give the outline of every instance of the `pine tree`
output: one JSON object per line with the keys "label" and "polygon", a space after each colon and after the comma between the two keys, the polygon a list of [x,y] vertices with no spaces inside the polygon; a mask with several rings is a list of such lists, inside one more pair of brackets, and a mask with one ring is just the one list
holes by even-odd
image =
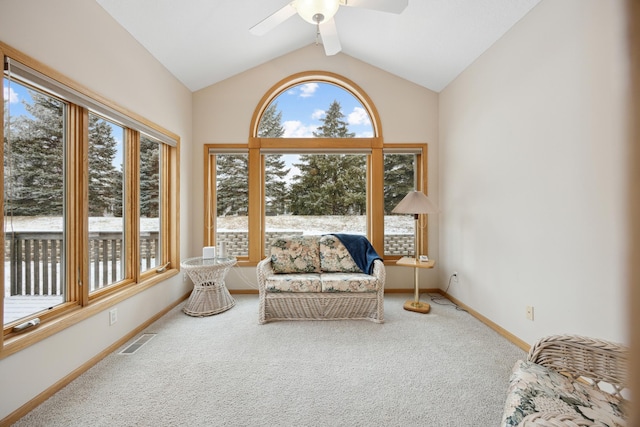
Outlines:
{"label": "pine tree", "polygon": [[142,136],[140,138],[140,216],[148,218],[158,218],[160,205],[159,203],[160,189],[160,143],[148,137]]}
{"label": "pine tree", "polygon": [[265,156],[265,166],[266,170],[265,179],[265,207],[267,215],[279,215],[285,213],[286,203],[288,196],[287,184],[285,178],[290,170],[286,165],[281,155],[270,154]]}
{"label": "pine tree", "polygon": [[[360,155],[335,154],[337,155],[320,154],[316,155],[300,155],[300,162],[294,165],[300,169],[301,174],[295,177],[291,189],[292,200],[291,207],[292,213],[296,215],[360,215],[366,213],[365,157]],[[322,121],[322,125],[313,133],[315,137],[330,138],[353,138],[356,134],[348,132],[348,127],[338,101],[334,100]]]}
{"label": "pine tree", "polygon": [[282,125],[282,112],[277,110],[277,103],[272,103],[267,107],[262,116],[259,124],[258,133],[258,137],[265,138],[281,138],[284,134],[284,129]]}
{"label": "pine tree", "polygon": [[414,167],[415,156],[412,154],[393,154],[384,156],[384,205],[385,214],[389,214],[406,195],[409,192],[415,188]]}
{"label": "pine tree", "polygon": [[229,215],[247,215],[248,201],[248,159],[246,155],[221,154],[216,156],[217,182],[216,192],[217,194],[217,216],[222,217]]}
{"label": "pine tree", "polygon": [[63,111],[63,102],[35,91],[29,91],[34,104],[23,101],[24,107],[31,117],[25,115],[11,119],[10,141],[5,131],[4,151],[5,183],[5,215],[32,216],[40,215],[53,216],[63,216],[64,154]]}
{"label": "pine tree", "polygon": [[117,194],[114,185],[114,179],[117,180],[116,176],[117,172],[113,164],[116,153],[116,146],[117,142],[112,134],[112,128],[106,121],[95,115],[89,114],[89,216],[102,216],[108,213],[113,213],[115,207]]}
{"label": "pine tree", "polygon": [[114,195],[114,202],[112,212],[115,217],[123,217],[124,188],[124,184],[123,179],[124,175],[124,168],[121,163],[119,170],[115,170],[113,173],[112,186],[112,191]]}
{"label": "pine tree", "polygon": [[[285,180],[286,175],[289,173],[289,169],[285,167],[285,163],[281,155],[274,154],[265,156],[265,207],[267,215],[273,215],[284,214],[287,196],[287,186]],[[258,136],[265,138],[281,138],[284,134],[284,128],[282,124],[282,112],[277,110],[277,103],[272,103],[264,112],[261,118],[258,131]]]}
{"label": "pine tree", "polygon": [[336,100],[334,100],[325,115],[321,120],[324,123],[319,127],[317,132],[313,132],[314,137],[321,138],[351,138],[355,137],[355,133],[348,132],[348,125],[346,121],[344,121],[344,116],[341,111],[341,104]]}

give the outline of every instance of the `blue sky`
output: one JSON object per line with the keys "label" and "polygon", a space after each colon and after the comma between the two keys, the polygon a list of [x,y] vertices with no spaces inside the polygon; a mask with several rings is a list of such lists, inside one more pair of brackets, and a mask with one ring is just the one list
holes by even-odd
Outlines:
{"label": "blue sky", "polygon": [[14,82],[13,81],[9,87],[7,79],[3,79],[4,83],[3,88],[3,93],[5,102],[9,100],[9,106],[11,110],[11,116],[17,116],[22,115],[26,113],[21,101],[22,99],[26,99],[29,103],[32,102],[30,97],[25,87]]}
{"label": "blue sky", "polygon": [[[285,129],[285,137],[313,137],[312,133],[322,124],[321,120],[324,116],[326,111],[335,99],[339,102],[350,132],[355,132],[356,137],[373,137],[373,132],[369,116],[357,98],[347,91],[333,84],[320,82],[310,82],[294,86],[280,95],[272,102],[277,102],[278,110],[282,112],[283,125]],[[4,78],[4,99],[9,100],[12,117],[27,114],[21,101],[33,102],[26,87],[13,81],[9,89]],[[113,134],[118,144],[118,151],[114,164],[118,169],[121,163],[122,143],[122,130],[117,126],[113,125]],[[285,155],[285,160],[289,168],[297,161],[298,155]],[[300,171],[293,167],[288,178]]]}
{"label": "blue sky", "polygon": [[372,137],[373,133],[370,119],[362,105],[352,94],[341,88],[332,84],[311,82],[298,85],[293,87],[279,95],[273,102],[277,102],[278,110],[282,112],[283,125],[285,129],[285,137],[313,137],[312,133],[322,124],[321,119],[333,101],[337,100],[340,104],[345,121],[347,121],[350,132],[355,132],[357,137]]}

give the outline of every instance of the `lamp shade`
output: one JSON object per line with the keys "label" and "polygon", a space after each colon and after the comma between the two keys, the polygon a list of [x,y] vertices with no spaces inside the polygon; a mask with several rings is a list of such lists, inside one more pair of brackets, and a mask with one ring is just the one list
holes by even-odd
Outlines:
{"label": "lamp shade", "polygon": [[419,214],[436,213],[438,210],[434,203],[423,193],[420,191],[414,190],[409,192],[392,211],[392,213],[408,214],[412,214],[416,215]]}
{"label": "lamp shade", "polygon": [[[315,25],[327,21],[333,17],[337,11],[340,3],[339,0],[296,0],[294,6],[298,14],[306,21]],[[322,15],[317,20],[313,17],[317,15]]]}

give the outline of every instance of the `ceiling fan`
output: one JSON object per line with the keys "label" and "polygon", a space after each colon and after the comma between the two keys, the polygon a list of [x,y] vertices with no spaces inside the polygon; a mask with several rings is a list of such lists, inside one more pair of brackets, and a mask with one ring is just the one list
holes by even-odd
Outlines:
{"label": "ceiling fan", "polygon": [[408,0],[294,0],[249,29],[251,34],[260,36],[265,34],[297,13],[306,21],[317,26],[317,35],[321,36],[326,55],[333,55],[341,51],[341,46],[336,27],[333,17],[341,6],[371,9],[391,13],[399,14],[408,6]]}

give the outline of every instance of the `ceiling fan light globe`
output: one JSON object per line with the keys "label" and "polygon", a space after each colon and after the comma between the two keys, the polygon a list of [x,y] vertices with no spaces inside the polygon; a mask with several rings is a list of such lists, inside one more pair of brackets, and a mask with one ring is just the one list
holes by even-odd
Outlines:
{"label": "ceiling fan light globe", "polygon": [[[298,14],[306,21],[314,25],[319,24],[332,18],[338,10],[340,4],[340,0],[295,0],[294,6]],[[322,21],[318,21],[317,15],[321,15],[323,17]]]}

